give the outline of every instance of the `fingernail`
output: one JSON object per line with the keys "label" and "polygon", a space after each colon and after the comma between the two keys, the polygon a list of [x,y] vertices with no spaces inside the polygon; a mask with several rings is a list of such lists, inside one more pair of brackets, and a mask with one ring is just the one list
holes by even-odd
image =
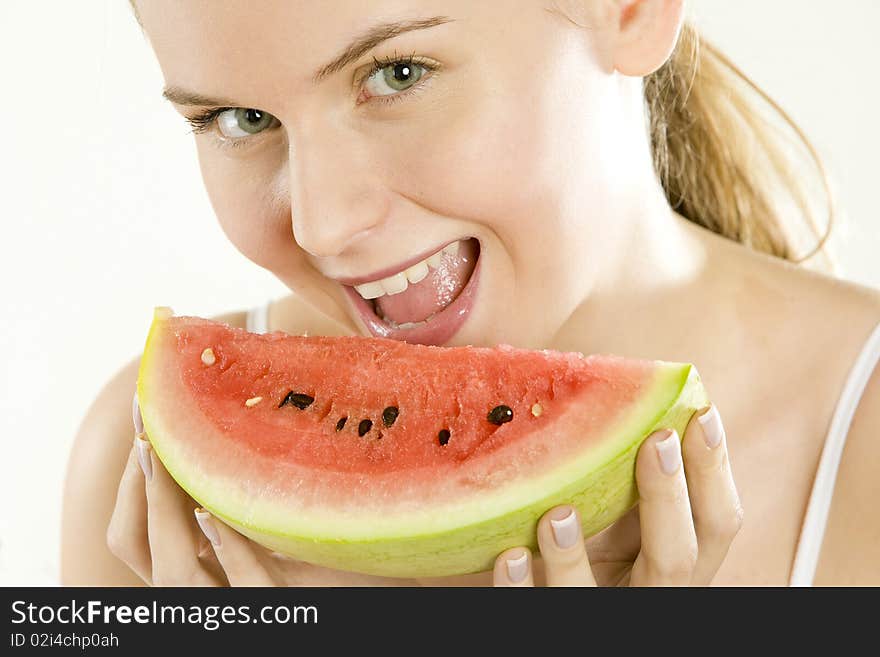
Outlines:
{"label": "fingernail", "polygon": [[216,527],[214,526],[211,514],[201,508],[197,508],[195,511],[195,516],[198,524],[203,533],[215,547],[220,546],[221,543],[219,533]]}
{"label": "fingernail", "polygon": [[710,448],[716,448],[721,442],[724,434],[724,430],[721,421],[720,416],[714,403],[704,412],[698,416],[698,420],[701,426],[705,443]]}
{"label": "fingernail", "polygon": [[520,583],[524,581],[528,574],[528,554],[524,551],[522,555],[518,558],[508,559],[506,564],[509,578],[512,583]]}
{"label": "fingernail", "polygon": [[143,432],[135,436],[135,442],[137,457],[139,463],[146,479],[149,482],[152,478],[152,465],[150,453],[151,447],[149,441],[145,440]]}
{"label": "fingernail", "polygon": [[[577,525],[577,516],[572,508],[568,507],[567,513],[562,518],[558,519],[551,518],[550,522],[556,544],[561,549],[568,549],[576,544],[579,537],[579,529]],[[560,514],[564,513],[564,509]]]}
{"label": "fingernail", "polygon": [[137,395],[136,391],[133,396],[132,405],[132,417],[136,435],[144,432],[144,426],[141,414],[139,408],[139,404]]}
{"label": "fingernail", "polygon": [[661,470],[668,475],[674,474],[678,469],[681,464],[681,449],[677,434],[673,429],[666,430],[667,436],[665,439],[659,441],[655,444],[659,459]]}

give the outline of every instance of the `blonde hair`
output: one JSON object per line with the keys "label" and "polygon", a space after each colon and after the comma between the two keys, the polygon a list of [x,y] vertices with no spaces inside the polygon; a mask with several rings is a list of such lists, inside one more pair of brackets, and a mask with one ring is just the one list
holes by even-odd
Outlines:
{"label": "blonde hair", "polygon": [[[814,148],[788,115],[728,59],[701,37],[692,25],[685,23],[673,54],[663,66],[645,79],[644,93],[649,115],[654,164],[669,203],[681,216],[712,231],[761,252],[800,263],[822,251],[831,270],[835,264],[824,249],[835,217],[834,200],[826,173]],[[821,234],[815,223],[815,187],[805,170],[805,162],[820,179],[827,227]],[[795,223],[789,217],[806,223],[818,242],[802,256],[795,253]]]}

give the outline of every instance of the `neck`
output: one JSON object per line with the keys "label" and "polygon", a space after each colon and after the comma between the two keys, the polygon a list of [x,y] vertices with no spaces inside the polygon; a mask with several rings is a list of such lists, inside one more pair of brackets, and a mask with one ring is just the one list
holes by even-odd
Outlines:
{"label": "neck", "polygon": [[671,208],[657,184],[655,191],[633,197],[639,199],[638,205],[619,217],[620,229],[606,249],[604,262],[597,263],[596,277],[578,307],[553,340],[555,348],[596,353],[614,353],[633,357],[664,358],[663,351],[673,351],[672,345],[685,337],[682,327],[687,318],[701,312],[698,300],[707,297],[712,239],[721,239],[677,214]]}

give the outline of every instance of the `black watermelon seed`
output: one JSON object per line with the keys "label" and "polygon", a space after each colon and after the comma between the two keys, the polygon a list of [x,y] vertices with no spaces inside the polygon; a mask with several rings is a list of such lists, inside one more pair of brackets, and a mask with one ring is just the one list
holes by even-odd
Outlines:
{"label": "black watermelon seed", "polygon": [[304,410],[314,402],[314,397],[301,393],[295,393],[291,390],[279,405],[279,408],[289,404],[295,406],[300,410]]}
{"label": "black watermelon seed", "polygon": [[513,419],[513,412],[511,408],[505,405],[499,405],[492,409],[488,414],[487,418],[489,422],[496,425],[500,425],[509,422]]}
{"label": "black watermelon seed", "polygon": [[372,427],[372,421],[368,419],[364,419],[359,423],[358,428],[358,434],[361,438],[370,431]]}
{"label": "black watermelon seed", "polygon": [[445,446],[449,441],[451,435],[449,430],[444,429],[439,432],[438,436],[438,440],[440,445]]}
{"label": "black watermelon seed", "polygon": [[341,417],[336,424],[336,431],[341,431],[344,427],[348,418],[345,416],[346,417]]}
{"label": "black watermelon seed", "polygon": [[386,427],[391,427],[395,422],[399,414],[399,409],[394,406],[390,406],[385,408],[382,415],[383,422]]}

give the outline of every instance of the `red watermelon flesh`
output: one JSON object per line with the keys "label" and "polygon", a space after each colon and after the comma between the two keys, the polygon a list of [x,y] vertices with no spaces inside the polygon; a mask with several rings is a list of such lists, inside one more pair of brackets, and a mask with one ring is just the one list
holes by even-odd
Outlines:
{"label": "red watermelon flesh", "polygon": [[696,371],[691,365],[511,348],[434,347],[366,337],[306,337],[275,333],[260,336],[216,322],[157,311],[142,361],[138,390],[145,425],[157,454],[180,485],[217,516],[267,547],[322,565],[360,572],[397,576],[436,576],[489,569],[495,556],[509,546],[534,544],[534,526],[541,513],[557,503],[572,502],[582,511],[586,535],[597,532],[625,512],[637,500],[632,469],[638,445],[655,428],[672,425],[681,433],[694,410],[707,402]]}

